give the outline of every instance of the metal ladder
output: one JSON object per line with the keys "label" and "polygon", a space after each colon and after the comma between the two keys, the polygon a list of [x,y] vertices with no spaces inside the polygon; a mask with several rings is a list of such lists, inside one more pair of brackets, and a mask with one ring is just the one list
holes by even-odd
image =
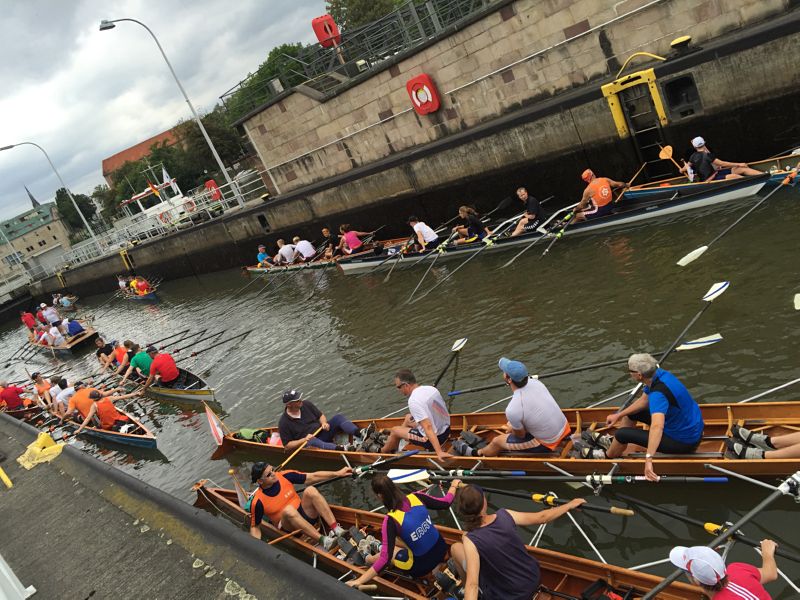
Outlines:
{"label": "metal ladder", "polygon": [[619,91],[619,98],[622,109],[630,134],[630,138],[640,162],[645,164],[644,174],[649,181],[675,176],[675,171],[671,169],[672,163],[659,158],[659,153],[664,145],[663,131],[655,109],[651,95],[646,85],[636,85]]}

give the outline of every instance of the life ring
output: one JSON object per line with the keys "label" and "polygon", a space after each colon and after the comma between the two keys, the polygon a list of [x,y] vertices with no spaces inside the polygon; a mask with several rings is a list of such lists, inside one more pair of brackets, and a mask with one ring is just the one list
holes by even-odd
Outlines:
{"label": "life ring", "polygon": [[167,211],[164,211],[158,215],[158,219],[164,223],[167,224],[171,221],[170,220],[169,215]]}
{"label": "life ring", "polygon": [[196,209],[196,203],[192,200],[187,200],[183,205],[185,211],[188,212],[194,212]]}

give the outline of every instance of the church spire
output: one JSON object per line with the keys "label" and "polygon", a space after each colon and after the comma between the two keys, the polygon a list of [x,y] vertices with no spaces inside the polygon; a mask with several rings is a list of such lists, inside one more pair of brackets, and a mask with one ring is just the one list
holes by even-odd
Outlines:
{"label": "church spire", "polygon": [[34,209],[35,209],[40,207],[40,203],[36,200],[28,188],[25,185],[25,189],[28,195]]}

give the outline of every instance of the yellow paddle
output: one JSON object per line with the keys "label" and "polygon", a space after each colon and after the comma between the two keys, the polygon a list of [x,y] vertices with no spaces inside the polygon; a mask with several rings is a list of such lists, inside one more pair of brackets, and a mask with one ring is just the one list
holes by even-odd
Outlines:
{"label": "yellow paddle", "polygon": [[[307,438],[284,462],[275,469],[275,471],[280,471],[290,462],[292,458],[300,452],[307,444],[310,438]],[[311,437],[316,437],[322,429],[321,425],[312,435]]]}

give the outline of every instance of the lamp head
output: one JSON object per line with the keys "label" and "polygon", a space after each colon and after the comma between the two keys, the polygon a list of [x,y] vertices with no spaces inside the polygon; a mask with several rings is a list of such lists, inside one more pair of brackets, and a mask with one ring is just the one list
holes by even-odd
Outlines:
{"label": "lamp head", "polygon": [[116,24],[112,22],[104,19],[100,22],[99,30],[102,31],[109,30],[115,28]]}

